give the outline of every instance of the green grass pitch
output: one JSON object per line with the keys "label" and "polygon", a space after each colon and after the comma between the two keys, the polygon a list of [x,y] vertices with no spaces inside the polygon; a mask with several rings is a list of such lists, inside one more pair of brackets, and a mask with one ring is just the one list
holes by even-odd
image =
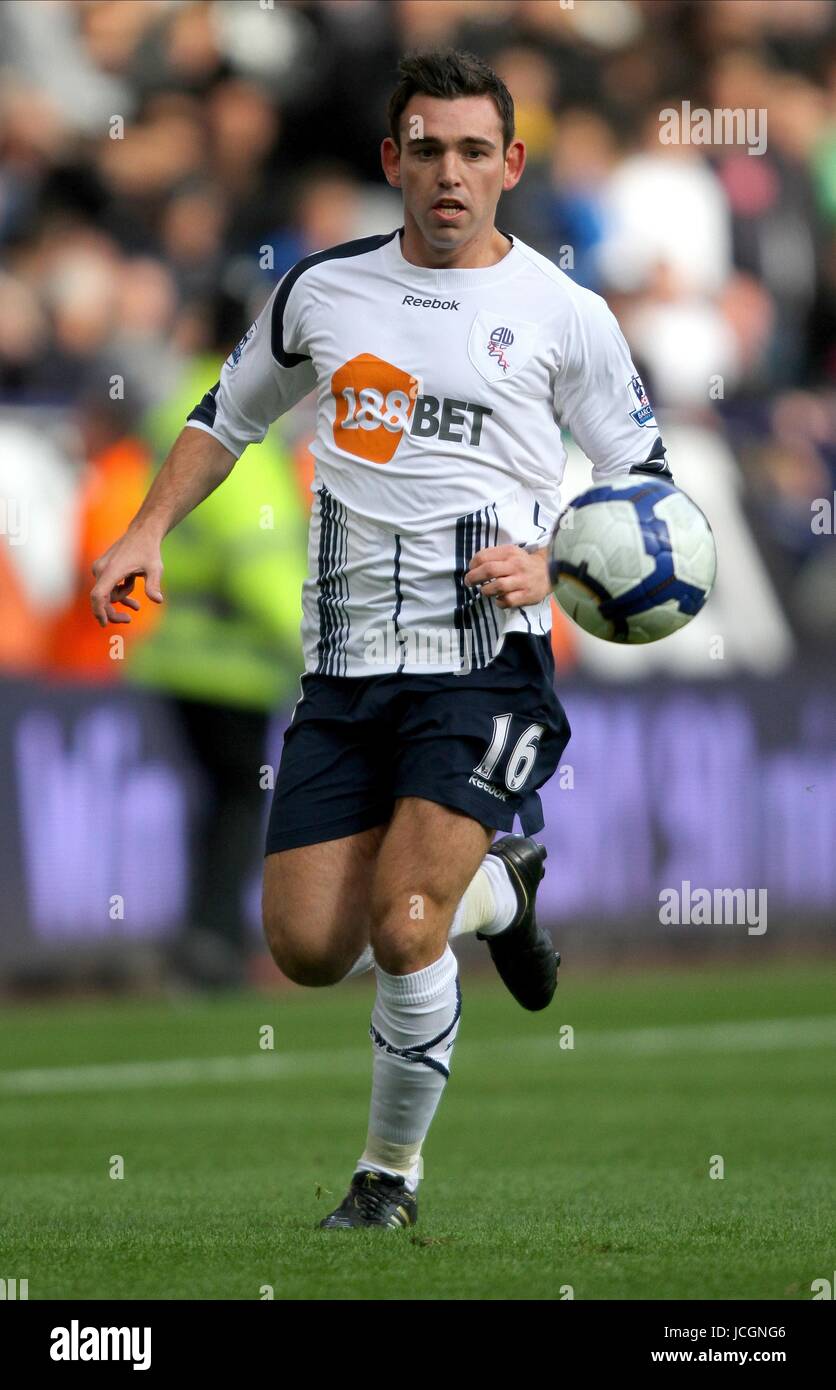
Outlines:
{"label": "green grass pitch", "polygon": [[[833,1277],[831,1118],[834,972],[831,965],[774,963],[764,967],[589,975],[564,970],[554,1005],[538,1016],[521,1011],[492,976],[463,970],[463,1016],[449,1083],[425,1149],[418,1227],[404,1232],[319,1232],[314,1223],[341,1199],[365,1136],[372,1054],[367,1032],[373,992],[371,975],[330,990],[240,996],[216,1001],[80,1003],[7,1009],[0,1025],[3,1179],[0,1189],[0,1277],[29,1279],[29,1298],[260,1299],[269,1285],[276,1299],[560,1299],[570,1285],[576,1299],[808,1299],[813,1279]],[[259,1049],[259,1028],[274,1028],[274,1051]],[[124,1160],[124,1178],[109,1176],[113,1155]],[[709,1176],[716,1155],[724,1162],[723,1178]]]}

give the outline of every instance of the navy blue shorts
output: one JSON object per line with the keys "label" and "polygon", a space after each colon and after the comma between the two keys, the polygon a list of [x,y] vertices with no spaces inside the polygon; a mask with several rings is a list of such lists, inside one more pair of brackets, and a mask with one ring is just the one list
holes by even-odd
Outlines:
{"label": "navy blue shorts", "polygon": [[337,677],[306,672],[302,678],[302,695],[287,729],[268,824],[265,854],[348,836],[389,821],[398,797],[421,797],[465,813],[488,828],[510,832],[517,816],[526,836],[542,830],[544,822],[538,790],[553,774],[570,737],[570,726],[553,686],[554,664],[549,635],[508,634],[498,657],[488,667],[458,675],[451,673],[415,675],[393,673],[367,677]]}

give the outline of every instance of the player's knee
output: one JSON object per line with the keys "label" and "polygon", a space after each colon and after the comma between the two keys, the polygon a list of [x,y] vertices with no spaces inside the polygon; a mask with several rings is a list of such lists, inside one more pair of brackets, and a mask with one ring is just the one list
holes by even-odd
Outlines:
{"label": "player's knee", "polygon": [[369,905],[369,925],[372,932],[395,934],[403,931],[408,935],[420,932],[423,926],[431,924],[455,905],[441,888],[425,882],[414,888],[386,884],[378,878],[371,886]]}
{"label": "player's knee", "polygon": [[331,959],[286,943],[267,940],[275,963],[285,976],[295,983],[306,987],[322,987],[336,984],[346,975],[347,969],[344,962]]}
{"label": "player's knee", "polygon": [[414,894],[408,906],[401,902],[377,903],[370,922],[370,939],[375,959],[384,970],[398,973],[415,968],[415,960],[424,960],[428,948],[439,935],[448,915],[447,905],[430,894]]}
{"label": "player's knee", "polygon": [[309,943],[316,940],[316,934],[312,932],[308,943],[298,941],[294,936],[286,920],[280,912],[265,907],[263,914],[263,926],[266,941],[275,963],[286,977],[300,985],[311,987],[329,986],[336,983],[343,978],[351,964],[334,958]]}
{"label": "player's knee", "polygon": [[332,961],[303,956],[298,955],[285,955],[277,963],[284,974],[295,983],[307,987],[322,987],[334,985],[344,978],[346,970],[342,961],[336,964]]}

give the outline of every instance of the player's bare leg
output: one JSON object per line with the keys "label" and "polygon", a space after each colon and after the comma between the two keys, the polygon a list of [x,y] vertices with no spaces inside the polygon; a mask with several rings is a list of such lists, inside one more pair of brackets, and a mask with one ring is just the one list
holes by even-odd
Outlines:
{"label": "player's bare leg", "polygon": [[266,856],[264,883],[264,925],[270,948],[279,967],[299,984],[328,985],[346,977],[361,951],[374,952],[378,990],[370,1029],[375,1049],[372,1103],[366,1145],[345,1201],[325,1222],[329,1227],[414,1224],[421,1147],[444,1088],[458,1025],[461,1001],[456,960],[447,943],[453,932],[480,930],[509,989],[528,1008],[542,1007],[552,994],[557,973],[549,936],[541,932],[532,952],[533,906],[545,851],[529,839],[509,835],[491,847],[493,831],[471,818],[422,798],[400,798],[390,823],[349,837]]}
{"label": "player's bare leg", "polygon": [[270,854],[265,858],[262,902],[265,937],[277,966],[291,979],[300,984],[312,986],[331,985],[344,978],[369,944],[369,888],[377,855],[388,825],[384,824],[350,836]]}
{"label": "player's bare leg", "polygon": [[374,1048],[372,1097],[366,1143],[344,1203],[320,1224],[330,1229],[367,1225],[394,1227],[415,1224],[421,1148],[447,1080],[461,1009],[457,962],[447,938],[458,905],[490,846],[494,831],[467,816],[422,798],[407,797],[396,800],[394,813],[378,853],[369,896],[371,943],[376,964],[377,992],[370,1028]]}
{"label": "player's bare leg", "polygon": [[495,831],[457,811],[417,796],[397,799],[394,814],[384,834],[376,860],[370,895],[371,940],[376,962],[389,973],[401,976],[427,967],[444,952],[455,912],[492,842]]}
{"label": "player's bare leg", "polygon": [[[267,855],[264,862],[262,910],[266,940],[277,965],[294,982],[309,986],[326,986],[373,968],[368,897],[371,870],[387,827],[383,824],[352,836]],[[500,952],[509,953],[509,929],[532,917],[534,898],[546,851],[534,841],[517,835],[500,838],[484,857],[459,901],[447,934],[450,940],[469,933],[492,942],[491,953],[510,991],[526,1008],[543,1008],[550,998],[549,990],[540,984],[533,1003],[530,981],[524,998],[497,962]],[[528,856],[528,873],[519,874],[519,852]]]}

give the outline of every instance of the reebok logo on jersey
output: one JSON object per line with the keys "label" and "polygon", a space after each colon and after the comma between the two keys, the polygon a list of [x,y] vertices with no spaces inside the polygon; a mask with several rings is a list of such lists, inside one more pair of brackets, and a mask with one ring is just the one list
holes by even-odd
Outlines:
{"label": "reebok logo on jersey", "polygon": [[492,415],[491,408],[462,400],[420,395],[418,378],[370,354],[360,354],[346,363],[333,374],[331,385],[336,407],[333,429],[334,443],[343,451],[370,462],[385,464],[393,458],[405,432],[415,438],[436,438],[445,442],[462,443],[475,448],[480,444],[484,417]]}
{"label": "reebok logo on jersey", "polygon": [[453,300],[425,299],[417,298],[408,294],[403,297],[402,305],[409,305],[413,307],[421,307],[433,309],[452,310],[458,311],[460,307],[460,302]]}

